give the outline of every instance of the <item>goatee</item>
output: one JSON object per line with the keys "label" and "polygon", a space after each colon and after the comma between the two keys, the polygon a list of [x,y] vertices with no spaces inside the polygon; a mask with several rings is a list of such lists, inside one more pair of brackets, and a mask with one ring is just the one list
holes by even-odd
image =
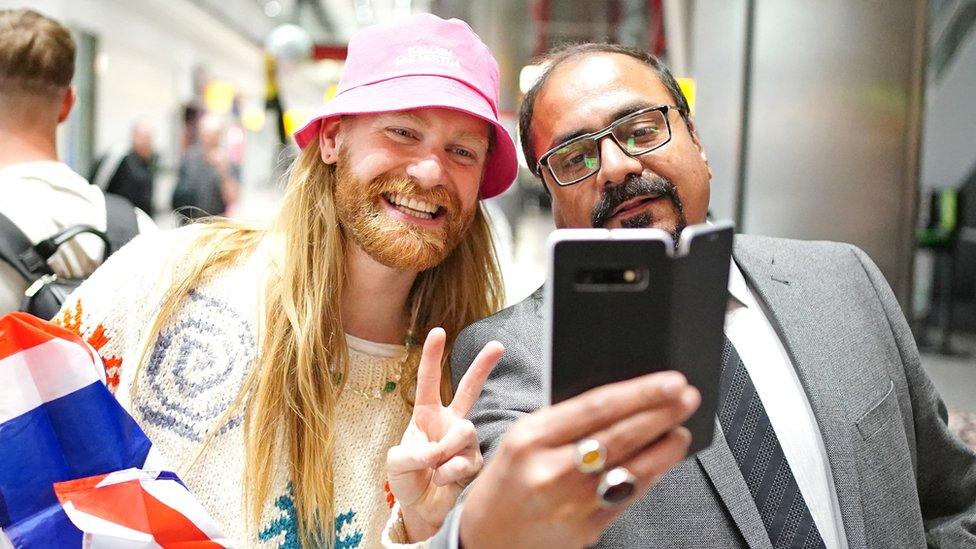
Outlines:
{"label": "goatee", "polygon": [[[676,245],[681,232],[687,224],[682,203],[679,196],[675,185],[667,179],[656,175],[643,175],[630,174],[622,184],[606,187],[600,200],[593,208],[591,216],[592,226],[597,228],[605,226],[613,215],[614,211],[622,204],[631,199],[643,196],[655,195],[666,198],[670,201],[676,215],[676,222],[674,226],[665,228],[671,235]],[[626,228],[644,228],[652,226],[656,220],[650,212],[646,212],[621,220],[621,227]]]}

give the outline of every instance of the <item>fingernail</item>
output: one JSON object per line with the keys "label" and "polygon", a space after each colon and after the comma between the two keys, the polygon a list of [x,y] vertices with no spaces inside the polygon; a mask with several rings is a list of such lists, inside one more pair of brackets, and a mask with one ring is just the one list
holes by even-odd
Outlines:
{"label": "fingernail", "polygon": [[681,399],[682,405],[686,408],[691,409],[697,406],[698,402],[698,397],[693,390],[688,390],[682,395]]}
{"label": "fingernail", "polygon": [[668,396],[674,396],[684,384],[680,378],[676,376],[670,376],[662,383],[661,389],[664,394]]}

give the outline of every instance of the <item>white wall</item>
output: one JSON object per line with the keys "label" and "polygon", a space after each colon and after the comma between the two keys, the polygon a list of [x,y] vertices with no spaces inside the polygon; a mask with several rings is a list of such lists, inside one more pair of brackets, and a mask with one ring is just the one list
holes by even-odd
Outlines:
{"label": "white wall", "polygon": [[959,187],[976,166],[976,102],[976,31],[961,45],[952,64],[946,71],[940,82],[928,81],[922,146],[921,183],[922,187]]}
{"label": "white wall", "polygon": [[0,8],[29,7],[57,19],[72,28],[97,35],[101,67],[97,74],[95,116],[95,150],[98,154],[118,143],[127,141],[132,122],[139,117],[149,118],[157,128],[157,145],[166,162],[174,162],[177,152],[180,106],[192,96],[191,81],[194,67],[202,65],[212,77],[231,81],[246,97],[261,98],[264,92],[264,72],[261,48],[236,33],[188,0],[32,0],[28,3],[0,0]]}
{"label": "white wall", "polygon": [[695,0],[692,19],[689,59],[690,73],[696,80],[696,127],[709,161],[713,174],[709,207],[714,219],[734,219],[738,196],[736,185],[738,174],[742,120],[743,66],[745,60],[746,0]]}

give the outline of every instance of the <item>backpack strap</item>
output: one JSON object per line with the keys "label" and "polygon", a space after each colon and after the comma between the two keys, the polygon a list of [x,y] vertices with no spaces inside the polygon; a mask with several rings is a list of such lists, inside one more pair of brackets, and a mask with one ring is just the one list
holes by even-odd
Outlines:
{"label": "backpack strap", "polygon": [[105,257],[115,252],[139,234],[138,223],[134,205],[126,198],[110,193],[104,193],[106,208],[106,235],[110,245]]}
{"label": "backpack strap", "polygon": [[54,273],[44,259],[37,253],[28,237],[8,218],[0,213],[0,259],[9,264],[29,283],[43,276]]}

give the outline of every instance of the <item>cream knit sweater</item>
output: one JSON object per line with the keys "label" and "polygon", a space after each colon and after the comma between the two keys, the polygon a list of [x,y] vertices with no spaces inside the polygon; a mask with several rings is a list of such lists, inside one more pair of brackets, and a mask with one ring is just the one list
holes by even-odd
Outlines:
{"label": "cream knit sweater", "polygon": [[[191,468],[208,431],[233,401],[255,359],[259,340],[261,279],[269,260],[266,245],[236,265],[208,278],[188,295],[163,327],[137,377],[133,376],[142,344],[172,274],[180,268],[180,253],[195,227],[140,236],[109,259],[67,301],[56,321],[84,336],[104,359],[109,386],[168,462],[237,547],[270,547],[291,549],[300,547],[283,449],[274,449],[278,457],[272,492],[259,525],[246,525],[242,489],[244,463],[242,413],[233,416]],[[335,482],[335,549],[399,546],[391,542],[405,539],[399,512],[385,482],[385,456],[388,448],[398,443],[410,417],[410,410],[397,391],[383,392],[383,387],[396,376],[404,355],[404,347],[365,341],[348,336],[349,379],[338,401],[336,453],[333,460]]]}

